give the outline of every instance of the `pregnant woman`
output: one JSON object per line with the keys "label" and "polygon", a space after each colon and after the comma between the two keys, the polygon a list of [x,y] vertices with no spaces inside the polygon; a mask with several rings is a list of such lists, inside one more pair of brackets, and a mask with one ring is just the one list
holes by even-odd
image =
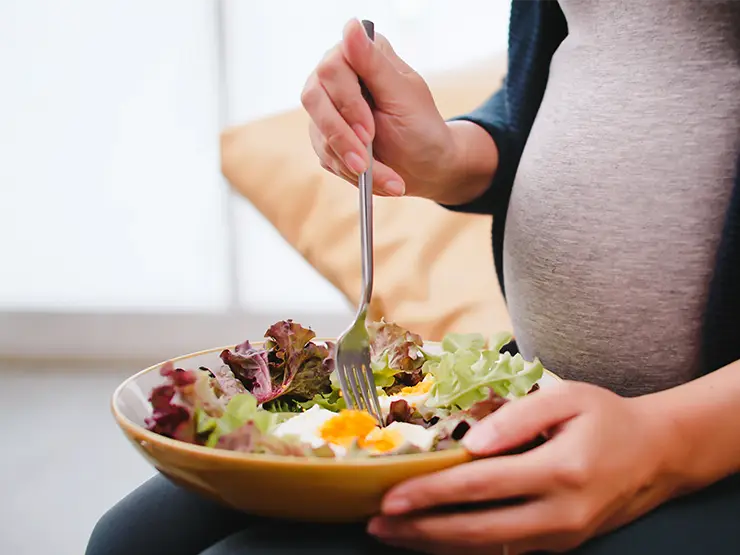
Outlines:
{"label": "pregnant woman", "polygon": [[[431,554],[569,552],[581,555],[740,553],[740,64],[740,3],[736,0],[514,0],[511,13],[508,75],[502,88],[475,112],[451,122],[443,121],[423,80],[395,54],[383,36],[371,43],[356,20],[347,25],[342,42],[330,51],[307,82],[302,101],[312,119],[310,137],[323,167],[353,183],[368,164],[366,145],[373,141],[375,193],[388,196],[419,195],[454,209],[494,215],[493,249],[519,348],[526,358],[539,357],[545,366],[571,381],[508,406],[477,425],[466,437],[467,448],[479,455],[495,455],[548,430],[553,439],[524,455],[487,458],[401,485],[387,495],[382,512],[366,529],[290,526],[253,519],[212,505],[156,477],[123,501],[98,523],[88,549],[89,555],[117,554],[398,553],[411,549]],[[433,510],[443,505],[482,503],[467,510],[439,515]],[[358,76],[368,85],[376,104],[373,113],[361,97]],[[484,502],[508,498],[522,499],[522,503],[494,508]]]}

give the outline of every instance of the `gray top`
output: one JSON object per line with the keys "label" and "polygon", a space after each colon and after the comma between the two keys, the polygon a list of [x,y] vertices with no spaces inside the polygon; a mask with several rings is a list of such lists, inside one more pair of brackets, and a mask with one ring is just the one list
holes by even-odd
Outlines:
{"label": "gray top", "polygon": [[665,389],[685,382],[697,375],[703,313],[740,150],[740,0],[560,0],[570,32],[554,56],[548,86],[520,164],[508,212],[504,244],[504,274],[508,303],[518,344],[525,357],[539,356],[545,366],[565,377],[600,384],[628,396]]}

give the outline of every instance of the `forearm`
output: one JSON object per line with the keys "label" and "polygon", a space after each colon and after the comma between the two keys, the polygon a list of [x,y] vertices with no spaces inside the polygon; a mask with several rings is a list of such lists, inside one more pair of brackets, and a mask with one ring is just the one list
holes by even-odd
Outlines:
{"label": "forearm", "polygon": [[665,469],[675,482],[675,487],[679,493],[700,489],[734,473],[740,472],[740,360],[701,378],[672,389],[639,398],[636,402],[642,403],[666,424],[666,433],[670,435],[669,448],[665,456]]}
{"label": "forearm", "polygon": [[452,121],[447,124],[451,134],[452,147],[449,158],[442,162],[443,167],[438,174],[439,178],[439,185],[429,190],[434,191],[432,200],[441,204],[452,206],[464,204],[481,196],[490,186],[499,161],[499,154],[497,146],[489,134],[481,126],[469,121]]}

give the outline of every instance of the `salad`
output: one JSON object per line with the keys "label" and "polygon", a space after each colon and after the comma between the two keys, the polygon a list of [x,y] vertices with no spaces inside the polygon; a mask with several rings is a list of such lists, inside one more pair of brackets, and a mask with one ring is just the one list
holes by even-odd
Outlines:
{"label": "salad", "polygon": [[266,331],[264,345],[254,347],[248,341],[220,353],[222,364],[216,368],[181,369],[168,362],[159,370],[166,381],[152,390],[149,399],[153,412],[146,422],[148,430],[183,442],[232,451],[306,457],[368,457],[436,451],[455,447],[473,424],[512,400],[534,392],[544,370],[539,360],[527,362],[518,354],[512,355],[505,348],[513,338],[505,332],[486,340],[481,334],[447,334],[437,352],[426,350],[421,337],[393,323],[383,321],[367,324],[371,340],[371,364],[386,425],[382,429],[368,412],[346,409],[334,368],[334,344],[314,342],[316,333],[291,320],[276,322]]}

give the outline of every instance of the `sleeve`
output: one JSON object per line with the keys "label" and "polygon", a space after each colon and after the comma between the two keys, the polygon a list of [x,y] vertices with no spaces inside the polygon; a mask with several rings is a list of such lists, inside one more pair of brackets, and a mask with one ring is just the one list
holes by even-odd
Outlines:
{"label": "sleeve", "polygon": [[507,153],[510,136],[510,132],[507,124],[508,118],[506,106],[506,79],[503,86],[480,106],[471,112],[451,119],[448,121],[469,121],[482,127],[493,139],[498,149],[499,165],[487,190],[479,197],[468,203],[460,205],[442,205],[452,211],[492,215],[497,191],[508,188],[504,178],[505,172],[501,171],[503,161],[510,159]]}
{"label": "sleeve", "polygon": [[472,112],[452,119],[473,122],[485,129],[495,142],[499,152],[499,165],[488,188],[481,196],[466,204],[445,207],[453,211],[493,215],[508,199],[525,144],[542,100],[548,79],[550,62],[559,45],[567,35],[567,24],[557,0],[512,0],[509,30],[508,71],[502,87],[484,103]]}

